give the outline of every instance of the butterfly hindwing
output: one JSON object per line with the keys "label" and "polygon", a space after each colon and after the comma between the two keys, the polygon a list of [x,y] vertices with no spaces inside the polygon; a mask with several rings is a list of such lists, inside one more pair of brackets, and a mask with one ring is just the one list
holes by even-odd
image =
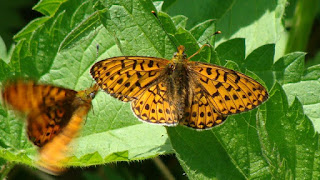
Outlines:
{"label": "butterfly hindwing", "polygon": [[189,92],[194,92],[188,96],[192,97],[191,98],[189,103],[187,100],[184,112],[184,116],[181,122],[181,124],[186,125],[186,126],[198,129],[206,129],[222,123],[226,118],[226,117],[217,112],[212,104],[208,99],[208,94],[199,86],[198,86],[193,90],[189,90]]}
{"label": "butterfly hindwing", "polygon": [[40,149],[40,157],[38,163],[45,171],[49,171],[51,173],[58,174],[64,169],[61,169],[63,165],[61,161],[65,159],[67,151],[68,151],[68,145],[72,140],[78,133],[81,128],[82,124],[83,121],[89,111],[91,107],[91,105],[88,100],[85,103],[78,106],[75,110],[70,118],[69,123],[63,128],[59,134],[58,134],[44,146]]}
{"label": "butterfly hindwing", "polygon": [[159,58],[141,57],[136,57],[125,56],[112,58],[95,63],[91,69],[91,74],[96,81],[104,91],[117,98],[125,102],[135,99],[143,93],[148,86],[159,78],[169,62],[168,60]]}
{"label": "butterfly hindwing", "polygon": [[[59,134],[58,134],[44,146],[40,150],[40,158],[38,164],[42,167],[47,171],[57,174],[61,171],[61,167],[63,166],[62,160],[66,159],[66,154],[68,150],[68,146],[74,137],[76,137],[80,130],[82,126],[83,121],[86,116],[91,108],[91,102],[97,92],[99,88],[96,84],[94,86],[86,90],[81,91],[77,92],[76,96],[72,100],[72,104],[65,104],[61,106],[56,105],[59,107],[63,107],[66,111],[61,111],[60,117],[62,117],[62,121],[68,121],[61,130]],[[68,115],[64,116],[63,114]]]}
{"label": "butterfly hindwing", "polygon": [[155,83],[155,84],[144,91],[141,96],[137,99],[132,101],[132,109],[136,116],[140,119],[147,122],[159,124],[170,125],[175,125],[178,123],[178,119],[177,110],[172,101],[170,98],[169,92],[164,82],[158,82],[160,83]]}
{"label": "butterfly hindwing", "polygon": [[77,107],[72,105],[72,99],[67,99],[69,100],[56,102],[56,104],[51,106],[46,106],[40,111],[34,110],[30,112],[27,119],[28,123],[27,132],[30,140],[37,146],[41,147],[54,138],[69,122],[72,115]]}

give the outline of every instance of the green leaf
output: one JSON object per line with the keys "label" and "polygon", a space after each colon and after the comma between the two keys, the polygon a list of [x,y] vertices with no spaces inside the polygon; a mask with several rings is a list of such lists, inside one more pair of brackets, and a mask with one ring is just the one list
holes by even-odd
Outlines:
{"label": "green leaf", "polygon": [[[167,11],[172,15],[176,15],[180,14],[185,15],[185,16],[190,18],[188,22],[188,26],[189,28],[195,26],[195,25],[208,19],[213,19],[211,18],[219,19],[226,13],[236,0],[218,1],[220,0],[206,0],[198,1],[188,0],[184,0],[182,1],[178,1],[171,6],[167,9],[165,10]],[[165,3],[165,7],[167,3],[167,1],[166,0]]]}
{"label": "green leaf", "polygon": [[319,95],[320,91],[320,76],[319,72],[320,68],[319,64],[318,66],[314,67],[309,68],[309,72],[304,76],[308,77],[307,80],[303,80],[293,83],[284,84],[283,87],[288,95],[289,104],[290,102],[291,104],[294,100],[297,96],[302,103],[306,114],[312,120],[314,125],[317,132],[320,132],[320,122],[319,124],[320,116],[319,110],[320,106],[320,99]]}
{"label": "green leaf", "polygon": [[212,37],[214,39],[214,35],[216,29],[215,28],[215,24],[214,20],[208,20],[202,23],[198,24],[190,30],[191,34],[196,38],[197,42],[198,42],[201,44],[209,43],[210,45],[214,46],[214,40],[210,41]]}
{"label": "green leaf", "polygon": [[47,16],[53,16],[59,8],[61,4],[62,4],[67,0],[41,0],[37,5],[33,7],[33,9]]}
{"label": "green leaf", "polygon": [[[76,45],[76,43],[81,43],[86,40],[87,40],[89,35],[90,36],[97,34],[95,33],[91,33],[95,31],[97,32],[100,30],[96,28],[100,25],[99,12],[100,11],[95,11],[97,12],[93,12],[90,16],[85,19],[76,27],[70,32],[62,42],[58,50],[59,51],[61,51],[67,48],[70,48]],[[73,16],[79,16],[79,15],[84,13],[89,9],[88,6],[92,6],[92,4],[88,3],[84,3],[77,11],[77,13]],[[103,27],[98,27],[101,28]]]}
{"label": "green leaf", "polygon": [[187,173],[190,179],[209,179],[215,177],[219,179],[238,177],[241,179],[241,172],[231,163],[232,159],[228,155],[228,154],[224,148],[220,143],[219,140],[213,132],[209,130],[205,131],[197,131],[180,126],[176,127],[171,127],[167,128],[168,133],[173,147],[177,154],[176,154],[182,166]]}
{"label": "green leaf", "polygon": [[180,28],[185,28],[187,23],[188,18],[186,16],[180,15],[176,15],[178,16],[172,17],[173,24],[174,23],[177,28],[182,27]]}
{"label": "green leaf", "polygon": [[306,53],[296,52],[295,52],[282,57],[273,65],[273,71],[277,72],[276,73],[277,79],[281,84],[293,83],[299,81],[300,81],[304,71],[304,57]]}
{"label": "green leaf", "polygon": [[1,59],[0,60],[0,81],[6,80],[9,77],[13,75],[13,71],[6,62]]}
{"label": "green leaf", "polygon": [[[255,0],[249,0],[244,2],[239,0],[217,1],[219,0],[207,0],[199,1],[186,0],[182,1],[178,1],[168,8],[168,12],[172,15],[182,14],[188,17],[189,25],[186,27],[191,27],[207,19],[215,19],[217,23],[216,29],[223,32],[217,36],[217,44],[219,44],[230,39],[239,38],[246,38],[246,53],[249,54],[255,49],[263,45],[279,42],[279,37],[281,41],[286,41],[285,37],[284,27],[281,21],[286,7],[286,0],[272,1],[264,0],[256,2]],[[284,55],[285,48],[280,42],[276,49],[276,59]]]}
{"label": "green leaf", "polygon": [[219,53],[221,62],[222,65],[226,64],[227,59],[228,60],[231,60],[238,63],[239,64],[243,62],[245,58],[245,40],[240,38],[236,38],[238,39],[232,39],[220,44],[216,49],[217,52]]}
{"label": "green leaf", "polygon": [[6,46],[2,38],[1,37],[0,35],[0,59],[1,59],[5,60],[7,56],[7,51]]}

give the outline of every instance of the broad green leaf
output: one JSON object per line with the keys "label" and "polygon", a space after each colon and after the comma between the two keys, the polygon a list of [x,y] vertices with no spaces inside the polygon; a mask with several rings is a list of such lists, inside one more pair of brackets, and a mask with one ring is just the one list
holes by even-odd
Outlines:
{"label": "broad green leaf", "polygon": [[[223,32],[221,35],[217,36],[217,44],[219,44],[230,39],[239,38],[246,38],[246,54],[250,54],[255,49],[265,44],[275,43],[281,41],[286,41],[286,35],[282,21],[283,14],[287,5],[286,0],[272,1],[265,0],[259,1],[252,0],[244,1],[239,0],[217,1],[208,0],[202,1],[182,0],[178,1],[168,8],[168,12],[172,15],[182,14],[188,17],[189,24],[189,28],[207,19],[216,19],[217,23],[216,29]],[[277,44],[276,51],[276,59],[284,55],[285,49],[283,45],[287,43],[286,42]]]}
{"label": "broad green leaf", "polygon": [[180,27],[185,28],[186,26],[186,25],[188,18],[185,16],[181,15],[177,15],[177,16],[172,17],[172,20],[175,25],[177,28]]}
{"label": "broad green leaf", "polygon": [[219,54],[221,63],[222,65],[226,64],[226,61],[231,60],[240,64],[240,62],[243,62],[245,58],[245,40],[240,38],[236,38],[238,39],[232,39],[220,44],[216,49],[216,50]]}
{"label": "broad green leaf", "polygon": [[[196,39],[198,43],[203,44],[209,43],[210,45],[214,46],[214,42],[215,38],[214,33],[215,35],[215,21],[213,20],[207,20],[202,23],[198,24],[190,30],[190,32]],[[213,39],[212,41],[210,40]]]}
{"label": "broad green leaf", "polygon": [[300,77],[302,79],[299,81],[297,81],[293,83],[287,83],[283,85],[284,90],[285,90],[288,95],[289,104],[293,102],[295,97],[297,97],[301,101],[303,105],[304,111],[312,121],[314,125],[317,132],[320,132],[320,114],[319,110],[320,106],[320,96],[319,98],[320,90],[320,66],[319,65],[311,67],[310,67],[306,70],[304,75]]}
{"label": "broad green leaf", "polygon": [[[172,15],[176,15],[181,14],[186,16],[190,18],[189,19],[187,27],[188,28],[192,27],[199,23],[212,18],[219,19],[225,14],[234,3],[237,0],[218,1],[220,0],[206,0],[198,1],[186,0],[180,1],[179,0],[174,3],[167,9],[164,10],[168,11],[168,13]],[[169,4],[166,0],[164,4],[164,5]]]}
{"label": "broad green leaf", "polygon": [[285,84],[292,83],[300,81],[304,71],[304,59],[305,53],[297,52],[295,52],[282,57],[273,65],[273,71],[277,72],[276,73],[277,79],[281,84]]}
{"label": "broad green leaf", "polygon": [[33,9],[47,16],[53,16],[59,8],[61,4],[62,4],[67,0],[41,0]]}

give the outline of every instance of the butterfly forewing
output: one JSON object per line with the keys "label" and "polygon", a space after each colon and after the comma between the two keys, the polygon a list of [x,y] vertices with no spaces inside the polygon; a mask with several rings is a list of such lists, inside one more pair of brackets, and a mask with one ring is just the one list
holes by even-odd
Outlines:
{"label": "butterfly forewing", "polygon": [[17,110],[28,114],[27,120],[28,122],[27,132],[30,140],[36,145],[40,147],[52,139],[68,122],[74,109],[71,105],[72,101],[75,97],[77,92],[72,90],[61,88],[56,87],[48,85],[38,85],[31,81],[26,82],[18,81],[14,83],[9,83],[4,90],[3,95],[4,100],[12,107]]}
{"label": "butterfly forewing", "polygon": [[8,83],[3,92],[3,96],[4,100],[18,111],[27,112],[34,109],[40,109],[45,107],[43,106],[49,106],[53,105],[57,102],[63,101],[64,102],[70,99],[74,98],[77,92],[72,90],[61,88],[56,87],[48,85],[38,85],[31,81],[26,82],[22,81],[16,81],[18,82]]}
{"label": "butterfly forewing", "polygon": [[197,80],[208,95],[208,99],[212,104],[217,112],[226,115],[238,113],[250,110],[261,104],[263,102],[268,98],[268,94],[265,88],[261,84],[249,77],[241,73],[222,67],[214,65],[204,63],[194,62],[188,62],[192,73],[191,76]]}
{"label": "butterfly forewing", "polygon": [[91,74],[101,88],[114,97],[126,102],[135,99],[141,95],[146,89],[151,84],[161,76],[164,69],[169,62],[168,60],[159,58],[141,57],[131,57],[126,56],[122,57],[118,57],[106,59],[96,63],[91,69]]}

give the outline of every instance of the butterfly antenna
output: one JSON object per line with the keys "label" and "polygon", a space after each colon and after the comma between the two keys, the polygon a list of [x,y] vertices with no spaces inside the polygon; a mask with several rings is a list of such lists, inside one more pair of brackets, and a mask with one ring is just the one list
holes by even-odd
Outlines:
{"label": "butterfly antenna", "polygon": [[151,13],[155,16],[161,27],[164,32],[166,33],[167,37],[169,37],[170,41],[173,43],[177,50],[178,47],[176,43],[175,42],[164,28],[164,27],[158,16],[156,12],[152,10]]}
{"label": "butterfly antenna", "polygon": [[[189,60],[200,52],[201,52],[201,51],[205,46],[210,47],[212,46],[208,43],[205,44],[200,47],[202,48],[198,48],[200,49],[192,55],[188,57],[188,61]],[[210,36],[213,36],[217,34],[221,34],[221,31],[217,31]],[[200,42],[199,42],[200,44],[202,43]]]}
{"label": "butterfly antenna", "polygon": [[[210,35],[209,37],[215,36],[215,35],[223,33],[220,31],[216,31],[216,32]],[[208,39],[204,39],[205,40],[200,41],[199,44],[203,44],[201,43],[204,42],[206,40],[208,41]],[[208,44],[210,43],[206,43]]]}
{"label": "butterfly antenna", "polygon": [[189,60],[200,52],[201,52],[201,51],[205,46],[210,47],[212,46],[209,44],[204,44],[204,46],[203,44],[201,48],[199,48],[199,50],[192,55],[188,57],[188,61]]}

